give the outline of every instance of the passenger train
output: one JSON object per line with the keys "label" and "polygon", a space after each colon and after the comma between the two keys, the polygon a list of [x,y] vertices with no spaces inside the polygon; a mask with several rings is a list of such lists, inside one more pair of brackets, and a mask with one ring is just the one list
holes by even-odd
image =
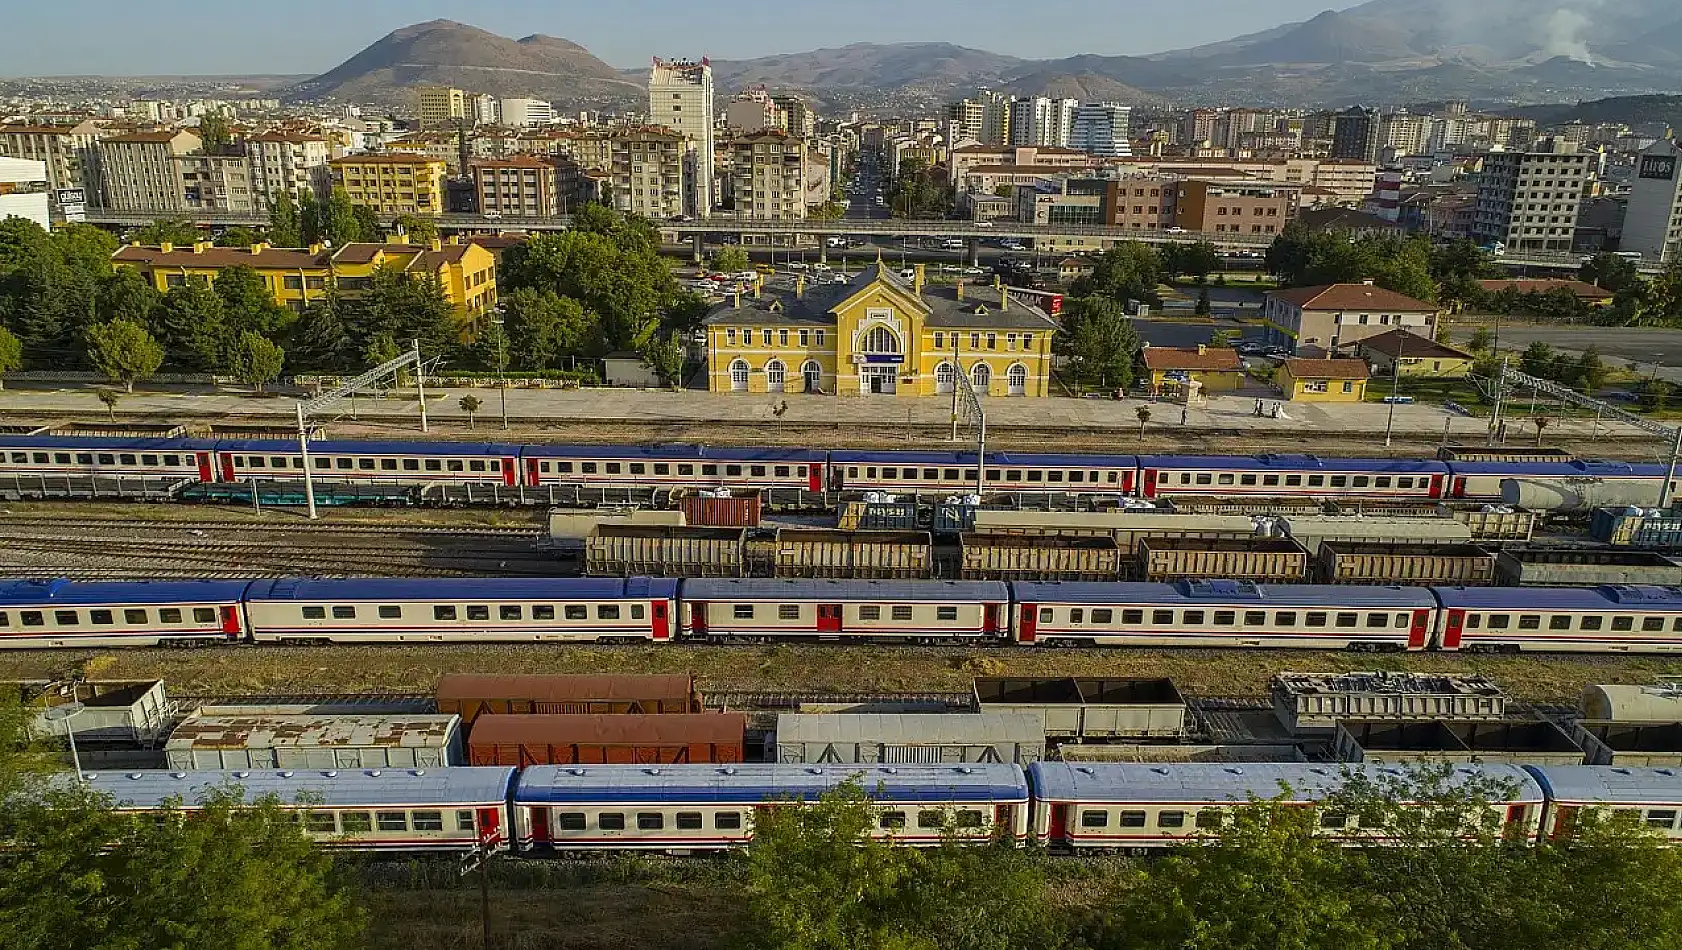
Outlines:
{"label": "passenger train", "polygon": [[[1333,458],[1296,454],[1249,456],[1162,456],[990,453],[979,466],[975,453],[915,451],[832,451],[780,448],[720,448],[692,445],[636,446],[530,445],[438,442],[316,441],[309,445],[311,478],[322,487],[361,485],[485,489],[501,498],[527,493],[554,504],[588,505],[629,500],[658,500],[676,493],[719,488],[761,490],[772,508],[830,508],[836,499],[877,491],[934,496],[972,490],[980,479],[992,492],[1034,499],[1069,499],[1099,503],[1128,497],[1167,498],[1195,496],[1519,503],[1538,510],[1579,509],[1600,505],[1657,503],[1668,470],[1665,465],[1590,461],[1437,461]],[[303,480],[305,458],[296,440],[216,440],[0,435],[0,479],[117,477],[214,486]]]}
{"label": "passenger train", "polygon": [[1682,653],[1682,588],[1627,586],[1525,589],[1269,585],[1219,579],[1170,583],[1047,583],[963,581],[858,581],[791,579],[288,579],[248,581],[89,582],[0,580],[0,649],[249,644],[441,643],[449,642],[756,643],[799,641],[1042,647],[1084,646],[1242,648],[1399,651]]}
{"label": "passenger train", "polygon": [[[1264,764],[1086,764],[1046,761],[1029,764],[915,765],[609,765],[320,771],[84,772],[85,783],[128,812],[199,806],[212,791],[238,785],[249,802],[271,798],[303,812],[302,827],[328,847],[365,851],[461,852],[482,848],[525,855],[629,851],[687,854],[728,851],[748,844],[757,810],[812,801],[844,781],[858,780],[874,803],[873,837],[908,846],[930,846],[947,839],[1031,842],[1065,853],[1150,852],[1217,835],[1232,810],[1260,798],[1317,806],[1359,775],[1380,785],[1405,773],[1398,768],[1369,765]],[[1665,768],[1474,764],[1455,766],[1448,783],[1493,796],[1494,819],[1508,840],[1523,844],[1569,837],[1587,808],[1629,813],[1672,843],[1682,842],[1682,771]],[[1354,842],[1364,835],[1358,817],[1323,808],[1317,816],[1318,834]]]}

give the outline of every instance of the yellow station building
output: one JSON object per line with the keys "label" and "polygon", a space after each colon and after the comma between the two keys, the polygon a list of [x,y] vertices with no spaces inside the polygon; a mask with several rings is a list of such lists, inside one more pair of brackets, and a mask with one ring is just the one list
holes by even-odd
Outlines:
{"label": "yellow station building", "polygon": [[900,397],[951,395],[963,371],[981,395],[1037,397],[1049,396],[1055,320],[1007,287],[926,286],[920,265],[908,280],[877,262],[844,284],[808,286],[803,276],[792,291],[765,288],[732,297],[711,312],[705,322],[710,391],[744,393],[821,393],[847,396]]}

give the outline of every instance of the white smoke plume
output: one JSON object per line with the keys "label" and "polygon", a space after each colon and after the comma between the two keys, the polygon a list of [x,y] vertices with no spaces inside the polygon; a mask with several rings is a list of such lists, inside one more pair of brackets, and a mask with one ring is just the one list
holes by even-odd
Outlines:
{"label": "white smoke plume", "polygon": [[1542,22],[1543,34],[1543,49],[1549,57],[1561,56],[1591,64],[1593,60],[1583,34],[1591,24],[1590,17],[1582,10],[1569,7],[1560,7],[1547,16]]}

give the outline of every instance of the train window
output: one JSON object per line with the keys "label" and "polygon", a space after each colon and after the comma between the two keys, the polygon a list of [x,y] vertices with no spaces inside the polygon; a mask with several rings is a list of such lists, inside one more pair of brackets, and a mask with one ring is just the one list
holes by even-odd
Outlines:
{"label": "train window", "polygon": [[[1197,485],[1207,486],[1213,484],[1213,477],[1209,474],[1205,473],[1195,475],[1195,481]],[[1185,483],[1184,477],[1182,477],[1182,484]]]}
{"label": "train window", "polygon": [[676,828],[680,830],[697,830],[702,829],[704,824],[702,814],[698,812],[681,812],[676,814],[675,819]]}
{"label": "train window", "polygon": [[1131,625],[1142,624],[1144,619],[1144,612],[1140,609],[1127,609],[1122,611],[1122,623]]}
{"label": "train window", "polygon": [[662,830],[665,825],[665,817],[663,813],[657,812],[644,812],[637,813],[636,820],[638,831],[649,831]]}
{"label": "train window", "polygon": [[926,481],[935,481],[939,480],[939,469],[924,469],[922,472],[922,479]]}
{"label": "train window", "polygon": [[1073,608],[1070,612],[1070,622],[1077,624],[1084,623],[1085,617],[1085,611],[1081,608]]}
{"label": "train window", "polygon": [[739,830],[742,826],[742,815],[738,812],[720,812],[713,815],[713,828],[721,830]]}
{"label": "train window", "polygon": [[501,460],[493,459],[488,462],[490,472],[501,472]]}
{"label": "train window", "polygon": [[1219,829],[1223,824],[1221,812],[1214,809],[1204,809],[1197,813],[1195,819],[1195,827],[1199,829]]}
{"label": "train window", "polygon": [[1095,624],[1103,624],[1107,625],[1113,623],[1114,613],[1112,609],[1093,609],[1091,621]]}
{"label": "train window", "polygon": [[[1085,479],[1085,473],[1081,471],[1068,471],[1066,480],[1070,483],[1082,483]],[[1050,480],[1054,482],[1063,480],[1064,476],[1063,472],[1054,471],[1050,473]],[[1095,473],[1093,481],[1096,482],[1097,478]]]}
{"label": "train window", "polygon": [[584,813],[572,812],[563,812],[556,815],[556,826],[558,830],[572,832],[583,831],[587,830],[587,818]]}
{"label": "train window", "polygon": [[[420,470],[420,461],[416,459],[402,459],[401,466],[403,471],[413,472]],[[543,463],[546,471],[548,463]]]}
{"label": "train window", "polygon": [[1325,477],[1320,475],[1312,475],[1308,477],[1308,487],[1323,487],[1325,483]]}
{"label": "train window", "polygon": [[1142,828],[1146,826],[1146,813],[1143,811],[1122,811],[1119,815],[1119,826],[1123,828]]}
{"label": "train window", "polygon": [[[878,470],[874,467],[867,467],[865,477],[869,479],[876,479],[878,476]],[[852,477],[857,477],[857,472],[856,469],[852,471]]]}
{"label": "train window", "polygon": [[105,453],[100,453],[97,457],[99,465],[106,466],[115,465],[115,459],[113,454]]}
{"label": "train window", "polygon": [[44,625],[44,616],[42,612],[38,611],[21,611],[20,618],[23,626],[30,627],[38,627]]}
{"label": "train window", "polygon": [[629,466],[629,472],[633,475],[643,475],[647,474],[646,469],[646,465],[643,463],[631,463]]}
{"label": "train window", "polygon": [[111,625],[115,623],[113,611],[106,609],[96,609],[89,612],[89,623],[96,625]]}
{"label": "train window", "polygon": [[465,470],[464,461],[459,459],[450,459],[446,461],[446,471],[453,472],[459,473]]}
{"label": "train window", "polygon": [[1263,477],[1263,485],[1269,487],[1276,487],[1280,485],[1281,477],[1276,474],[1270,474]]}
{"label": "train window", "polygon": [[1325,812],[1320,815],[1319,824],[1322,829],[1341,829],[1347,827],[1349,823],[1349,816],[1335,812]]}
{"label": "train window", "polygon": [[1001,480],[1002,474],[1001,470],[997,469],[987,470],[986,479],[988,481],[996,482]]}
{"label": "train window", "polygon": [[332,617],[335,619],[355,619],[357,616],[357,609],[353,606],[334,606],[332,609]]}
{"label": "train window", "polygon": [[418,831],[434,831],[439,832],[443,831],[443,817],[441,811],[416,811],[411,814],[413,830]]}
{"label": "train window", "polygon": [[597,825],[600,830],[613,831],[623,831],[626,827],[625,815],[621,813],[604,813],[598,815]]}
{"label": "train window", "polygon": [[596,609],[596,615],[598,620],[617,620],[621,619],[621,608],[617,605],[598,605]]}
{"label": "train window", "polygon": [[754,606],[737,604],[733,608],[733,618],[738,620],[754,618]]}
{"label": "train window", "polygon": [[1612,619],[1611,629],[1614,631],[1629,631],[1633,629],[1634,622],[1634,618],[1630,616],[1617,616]]}
{"label": "train window", "polygon": [[753,477],[763,477],[767,474],[767,470],[766,466],[760,465],[750,466],[749,474]]}
{"label": "train window", "polygon": [[363,833],[370,832],[372,828],[372,822],[370,813],[365,811],[356,811],[354,812],[344,812],[339,815],[340,826],[344,834]]}
{"label": "train window", "polygon": [[958,608],[951,606],[943,606],[937,608],[937,620],[942,621],[956,621],[958,618]]}
{"label": "train window", "polygon": [[1043,482],[1044,478],[1044,472],[1040,470],[1029,470],[1027,473],[1027,481],[1034,483]]}
{"label": "train window", "polygon": [[671,473],[671,465],[668,463],[657,463],[653,465],[653,473],[658,476],[669,476]]}
{"label": "train window", "polygon": [[1359,615],[1352,612],[1339,612],[1335,618],[1335,626],[1341,628],[1353,628],[1357,626],[1359,622]]}
{"label": "train window", "polygon": [[1023,473],[1019,470],[1007,470],[1004,479],[1007,482],[1021,482],[1023,479]]}
{"label": "train window", "polygon": [[1274,625],[1280,627],[1294,627],[1297,623],[1297,613],[1293,611],[1279,611],[1274,616]]}
{"label": "train window", "polygon": [[1602,629],[1604,617],[1598,616],[1583,616],[1580,621],[1580,630],[1593,631]]}
{"label": "train window", "polygon": [[[380,459],[380,467],[382,471],[397,471],[399,468],[398,459]],[[285,467],[282,463],[275,467]],[[275,460],[278,462],[283,462],[283,460]]]}
{"label": "train window", "polygon": [[488,621],[491,617],[488,605],[470,605],[466,607],[466,619],[470,621]]}
{"label": "train window", "polygon": [[1236,611],[1215,611],[1213,617],[1214,624],[1220,626],[1231,626],[1236,624]]}
{"label": "train window", "polygon": [[790,477],[791,471],[790,466],[775,466],[773,470],[774,476],[778,478],[785,478]]}
{"label": "train window", "polygon": [[1541,627],[1541,617],[1538,615],[1522,615],[1519,619],[1518,627],[1522,630],[1539,630]]}
{"label": "train window", "polygon": [[1682,617],[1679,617],[1674,620],[1671,628],[1673,632],[1682,632]]}
{"label": "train window", "polygon": [[532,608],[532,619],[538,621],[553,621],[557,615],[554,606],[550,605],[534,605]]}
{"label": "train window", "polygon": [[1411,616],[1406,613],[1399,612],[1394,615],[1394,626],[1398,628],[1408,628],[1411,624]]}
{"label": "train window", "polygon": [[[175,455],[166,455],[162,457],[164,466],[178,466],[180,463],[180,457]],[[39,460],[44,461],[44,459],[40,459]]]}
{"label": "train window", "polygon": [[1669,830],[1675,825],[1677,813],[1676,809],[1653,809],[1647,811],[1645,817],[1646,824],[1651,827]]}
{"label": "train window", "polygon": [[1162,811],[1157,814],[1157,826],[1161,828],[1180,828],[1184,826],[1186,815],[1184,811]]}
{"label": "train window", "polygon": [[378,608],[378,617],[381,619],[400,619],[402,616],[402,610],[401,606],[393,605],[383,605]]}
{"label": "train window", "polygon": [[308,620],[320,620],[326,618],[325,608],[320,606],[304,606],[301,609],[302,618]]}
{"label": "train window", "polygon": [[1267,616],[1265,611],[1246,611],[1244,617],[1244,624],[1247,626],[1256,626],[1265,625]]}
{"label": "train window", "polygon": [[622,463],[613,462],[605,463],[605,474],[614,475],[622,474],[623,468]]}
{"label": "train window", "polygon": [[1340,475],[1334,475],[1330,477],[1330,487],[1335,488],[1344,488],[1348,487],[1348,476]]}
{"label": "train window", "polygon": [[1325,612],[1308,612],[1305,616],[1305,626],[1313,628],[1322,628],[1328,626],[1328,614]]}
{"label": "train window", "polygon": [[1390,488],[1393,480],[1387,476],[1379,476],[1374,479],[1374,486],[1377,488]]}
{"label": "train window", "polygon": [[77,612],[73,610],[59,610],[54,612],[54,623],[60,627],[69,627],[79,625],[79,616]]}
{"label": "train window", "polygon": [[354,466],[354,460],[350,458],[338,458],[333,460],[335,468],[339,470],[351,470]]}
{"label": "train window", "polygon": [[519,621],[523,620],[523,607],[516,605],[503,605],[499,607],[499,618],[504,621]]}
{"label": "train window", "polygon": [[1109,824],[1109,812],[1102,810],[1083,810],[1081,814],[1081,827],[1086,828],[1107,828]]}
{"label": "train window", "polygon": [[918,810],[917,817],[917,828],[922,829],[941,829],[944,825],[944,816],[941,811],[928,809]]}
{"label": "train window", "polygon": [[376,812],[376,824],[379,831],[384,832],[401,832],[409,830],[408,815],[404,812],[383,812]]}
{"label": "train window", "polygon": [[1172,625],[1174,622],[1174,612],[1171,610],[1154,610],[1152,616],[1152,623],[1155,625]]}
{"label": "train window", "polygon": [[309,832],[320,834],[333,834],[337,832],[336,816],[330,812],[307,812],[304,817],[305,829]]}
{"label": "train window", "polygon": [[584,462],[580,464],[581,473],[586,474],[597,474],[598,470],[598,464],[594,462]]}
{"label": "train window", "polygon": [[119,457],[120,464],[128,466],[132,466],[137,464],[137,457],[132,454],[121,454]]}
{"label": "train window", "polygon": [[880,620],[880,607],[876,606],[861,606],[859,609],[859,616],[860,620],[869,621],[876,621]]}
{"label": "train window", "polygon": [[0,611],[0,628],[9,626],[9,615],[4,611]]}
{"label": "train window", "polygon": [[714,464],[706,464],[702,466],[702,475],[708,477],[713,477],[719,475],[718,466]]}
{"label": "train window", "polygon": [[[885,480],[896,480],[900,477],[898,468],[883,468],[880,476]],[[909,473],[906,478],[915,477]],[[908,469],[908,473],[912,471]]]}
{"label": "train window", "polygon": [[779,605],[778,610],[778,619],[786,621],[800,620],[800,607],[797,605]]}
{"label": "train window", "polygon": [[743,473],[743,467],[740,465],[727,465],[725,468],[725,474],[729,477],[740,477]]}
{"label": "train window", "polygon": [[1365,476],[1355,476],[1352,481],[1353,488],[1364,488],[1369,487],[1370,481],[1369,477]]}
{"label": "train window", "polygon": [[1240,484],[1246,486],[1256,486],[1258,483],[1258,477],[1254,474],[1246,474],[1242,476],[1241,475]]}
{"label": "train window", "polygon": [[630,613],[631,619],[636,620],[644,619],[644,605],[640,604],[633,604],[630,608]]}
{"label": "train window", "polygon": [[424,470],[430,472],[439,472],[443,470],[442,461],[435,459],[428,459],[424,461]]}
{"label": "train window", "polygon": [[159,623],[170,624],[178,624],[183,622],[182,614],[180,608],[160,608],[158,614],[158,619]]}
{"label": "train window", "polygon": [[10,454],[10,459],[12,463],[19,464],[28,464],[29,460],[29,453],[15,452]]}
{"label": "train window", "polygon": [[266,468],[266,463],[265,458],[254,456],[250,458],[248,463],[251,468]]}
{"label": "train window", "polygon": [[1388,614],[1380,613],[1369,613],[1366,618],[1366,627],[1373,629],[1382,629],[1388,627],[1390,619]]}
{"label": "train window", "polygon": [[1185,611],[1181,620],[1183,625],[1192,626],[1199,626],[1204,624],[1206,615],[1204,611]]}
{"label": "train window", "polygon": [[1397,478],[1397,487],[1402,488],[1425,487],[1427,481],[1423,478],[1418,479],[1404,478]]}
{"label": "train window", "polygon": [[1299,475],[1287,475],[1285,478],[1285,485],[1288,487],[1300,487],[1303,483],[1303,476]]}
{"label": "train window", "polygon": [[[82,465],[92,465],[94,460],[92,453],[76,453],[75,458],[77,464]],[[68,462],[68,457],[64,457],[63,461]]]}
{"label": "train window", "polygon": [[[694,466],[691,464],[680,464],[677,469],[679,476],[694,476]],[[661,466],[656,466],[657,475]]]}
{"label": "train window", "polygon": [[982,812],[972,809],[968,810],[961,810],[956,813],[955,819],[957,827],[970,829],[983,827],[985,823],[985,817]]}
{"label": "train window", "polygon": [[1467,629],[1480,629],[1482,622],[1482,615],[1476,614],[1469,614],[1464,622]]}
{"label": "train window", "polygon": [[434,607],[433,612],[435,621],[454,621],[458,619],[458,615],[457,608],[452,605],[439,605]]}
{"label": "train window", "polygon": [[147,611],[143,609],[124,609],[124,620],[125,624],[143,625],[148,622],[148,618]]}
{"label": "train window", "polygon": [[367,471],[374,471],[377,467],[377,460],[368,458],[357,459],[357,466],[358,470]]}
{"label": "train window", "polygon": [[1549,629],[1557,631],[1570,630],[1572,625],[1572,618],[1567,615],[1553,615],[1549,621]]}
{"label": "train window", "polygon": [[902,811],[889,811],[881,814],[879,818],[879,827],[883,829],[902,829],[906,827],[907,821],[906,813]]}
{"label": "train window", "polygon": [[1218,484],[1229,486],[1235,484],[1235,476],[1231,473],[1221,473],[1218,478]]}
{"label": "train window", "polygon": [[470,810],[459,810],[455,812],[456,820],[456,827],[458,831],[471,832],[476,829],[474,812]]}
{"label": "train window", "polygon": [[1487,626],[1491,629],[1507,629],[1511,624],[1511,616],[1502,614],[1490,614],[1488,618]]}
{"label": "train window", "polygon": [[978,477],[978,470],[972,469],[964,469],[963,478],[965,481],[972,482],[976,481]]}
{"label": "train window", "polygon": [[587,607],[580,605],[569,605],[565,607],[564,614],[565,619],[570,620],[588,620],[588,611]]}

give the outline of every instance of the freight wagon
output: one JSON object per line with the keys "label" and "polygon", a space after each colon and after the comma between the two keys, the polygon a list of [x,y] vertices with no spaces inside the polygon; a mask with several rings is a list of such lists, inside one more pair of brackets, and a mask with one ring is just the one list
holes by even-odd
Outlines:
{"label": "freight wagon", "polygon": [[591,764],[636,764],[659,765],[743,761],[747,718],[733,712],[659,715],[496,715],[479,717],[466,744],[470,764],[508,766]]}
{"label": "freight wagon", "polygon": [[691,675],[656,675],[475,674],[465,673],[442,676],[435,693],[440,713],[459,715],[468,729],[479,716],[518,714],[558,715],[589,714],[632,714],[639,715],[701,713],[703,701]]}

